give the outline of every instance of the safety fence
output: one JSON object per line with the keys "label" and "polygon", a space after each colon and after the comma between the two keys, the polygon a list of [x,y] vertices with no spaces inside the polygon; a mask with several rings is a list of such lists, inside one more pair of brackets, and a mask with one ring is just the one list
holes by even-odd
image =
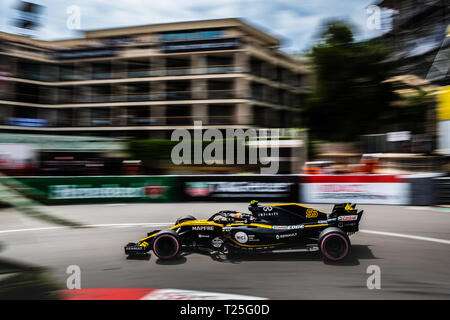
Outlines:
{"label": "safety fence", "polygon": [[[144,176],[84,176],[62,177],[14,177],[15,181],[25,187],[15,190],[27,197],[49,205],[68,204],[149,202],[187,202],[194,201],[227,202],[256,200],[273,203],[279,202],[329,203],[349,202],[363,204],[410,205],[437,205],[450,203],[450,178],[431,175],[200,175]],[[12,178],[0,177],[0,186],[5,181]]]}

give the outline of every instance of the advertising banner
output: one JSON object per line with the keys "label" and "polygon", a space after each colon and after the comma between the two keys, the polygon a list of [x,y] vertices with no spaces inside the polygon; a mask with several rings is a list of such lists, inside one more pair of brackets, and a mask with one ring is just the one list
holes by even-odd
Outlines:
{"label": "advertising banner", "polygon": [[97,176],[95,177],[32,177],[16,178],[16,179],[32,188],[38,190],[47,199],[38,199],[44,201],[49,204],[66,204],[89,203],[133,202],[171,202],[175,201],[176,193],[176,178],[164,176],[122,176],[118,177],[112,176]]}
{"label": "advertising banner", "polygon": [[409,200],[410,186],[406,179],[395,175],[308,175],[301,178],[301,187],[302,201],[308,203],[340,203],[349,202],[361,204],[376,204],[399,205],[405,205],[409,204]]}
{"label": "advertising banner", "polygon": [[298,176],[290,175],[250,175],[246,176],[232,175],[219,175],[215,176],[180,176],[182,200],[187,201],[244,201],[257,200],[261,202],[275,202],[286,201],[293,202],[298,201]]}

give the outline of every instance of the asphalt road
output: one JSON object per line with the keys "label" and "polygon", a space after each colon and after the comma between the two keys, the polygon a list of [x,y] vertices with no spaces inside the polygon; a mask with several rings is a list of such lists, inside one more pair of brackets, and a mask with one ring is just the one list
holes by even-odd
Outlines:
{"label": "asphalt road", "polygon": [[[351,236],[352,249],[345,261],[337,263],[325,263],[319,253],[296,253],[256,254],[230,261],[217,261],[206,255],[190,254],[171,262],[162,262],[152,256],[148,259],[127,259],[123,252],[123,246],[144,236],[149,231],[162,228],[147,224],[172,224],[178,216],[191,214],[198,218],[204,218],[221,209],[246,210],[248,203],[178,203],[174,204],[126,204],[59,206],[49,208],[55,214],[95,226],[79,229],[62,228],[25,216],[10,209],[0,209],[0,258],[8,258],[51,268],[54,278],[64,284],[68,276],[65,271],[69,265],[78,265],[81,269],[81,288],[171,288],[248,295],[276,299],[450,299],[450,210],[442,208],[358,205],[365,211],[360,227],[363,231]],[[381,271],[381,289],[368,290],[367,285],[369,265],[378,265]],[[320,210],[329,211],[332,205],[313,205]],[[367,230],[394,233],[388,235],[363,232]],[[424,237],[415,239],[396,236],[397,234]],[[448,240],[443,242],[434,242],[427,238]]]}

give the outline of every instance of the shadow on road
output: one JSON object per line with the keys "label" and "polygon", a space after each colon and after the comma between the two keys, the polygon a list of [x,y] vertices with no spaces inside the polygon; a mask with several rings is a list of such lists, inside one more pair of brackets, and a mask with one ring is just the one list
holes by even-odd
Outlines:
{"label": "shadow on road", "polygon": [[348,255],[344,260],[336,262],[325,260],[320,252],[298,252],[276,253],[246,253],[238,254],[228,257],[228,259],[221,260],[213,257],[214,260],[224,262],[235,263],[239,263],[243,261],[323,261],[324,264],[343,266],[351,266],[360,264],[360,259],[377,259],[373,254],[369,245],[353,245]]}
{"label": "shadow on road", "polygon": [[352,245],[351,250],[346,258],[342,261],[337,262],[324,260],[324,263],[329,265],[346,266],[351,266],[358,265],[360,264],[359,260],[370,259],[380,259],[373,255],[372,250],[371,250],[369,245]]}
{"label": "shadow on road", "polygon": [[174,259],[169,260],[165,260],[157,259],[155,263],[161,265],[178,265],[186,263],[187,260],[185,256],[184,255],[180,255],[180,256]]}
{"label": "shadow on road", "polygon": [[[322,262],[329,265],[346,266],[360,265],[360,260],[369,259],[379,259],[374,256],[369,245],[353,245],[349,254],[344,260],[337,262],[329,261],[325,260],[320,252],[288,252],[280,253],[258,252],[260,253],[249,252],[235,253],[226,255],[222,254],[214,255],[209,255],[214,261],[224,263],[231,263],[236,264],[247,261],[315,261]],[[177,258],[172,260],[156,260],[156,264],[165,265],[178,265],[186,263],[188,256],[194,253],[201,254],[206,254],[203,252],[194,251],[192,252],[185,252]]]}
{"label": "shadow on road", "polygon": [[126,259],[129,260],[144,260],[149,261],[151,257],[151,255],[149,254],[141,254],[139,255],[128,255]]}

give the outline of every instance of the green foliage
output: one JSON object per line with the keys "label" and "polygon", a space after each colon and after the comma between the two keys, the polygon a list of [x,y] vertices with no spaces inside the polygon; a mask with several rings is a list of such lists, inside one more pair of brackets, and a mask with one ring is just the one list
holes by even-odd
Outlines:
{"label": "green foliage", "polygon": [[[128,143],[128,151],[134,160],[142,160],[145,168],[148,170],[152,170],[158,168],[158,160],[171,160],[171,155],[172,149],[181,141],[174,141],[163,139],[143,139],[141,140],[130,140]],[[223,143],[223,151],[225,156],[226,150],[226,141],[229,139],[217,139],[216,141]],[[214,140],[202,140],[202,152],[208,144],[209,145]],[[193,164],[194,146],[195,140],[191,140],[191,160]],[[243,141],[233,137],[235,147],[239,143],[244,143]],[[246,153],[248,153],[248,146],[245,146]],[[235,151],[234,155],[236,160],[237,155]]]}
{"label": "green foliage", "polygon": [[307,152],[308,156],[308,159],[315,159],[319,153],[317,149],[317,145],[324,144],[322,143],[327,143],[328,141],[318,139],[313,136],[312,135],[308,141],[307,148],[308,148]]}
{"label": "green foliage", "polygon": [[171,151],[174,146],[179,142],[163,139],[145,139],[143,140],[130,140],[128,143],[128,151],[132,154],[134,159],[137,159],[145,161],[165,160],[169,160],[171,157]]}
{"label": "green foliage", "polygon": [[374,41],[354,42],[352,28],[340,21],[333,21],[328,23],[321,35],[321,41],[312,50],[310,55],[316,68],[317,83],[314,91],[307,100],[304,118],[312,133],[320,139],[335,141],[349,141],[357,139],[360,134],[373,133],[383,129],[384,124],[389,121],[390,104],[396,98],[390,84],[382,82],[388,78],[391,67],[386,60],[390,50],[384,45]]}

